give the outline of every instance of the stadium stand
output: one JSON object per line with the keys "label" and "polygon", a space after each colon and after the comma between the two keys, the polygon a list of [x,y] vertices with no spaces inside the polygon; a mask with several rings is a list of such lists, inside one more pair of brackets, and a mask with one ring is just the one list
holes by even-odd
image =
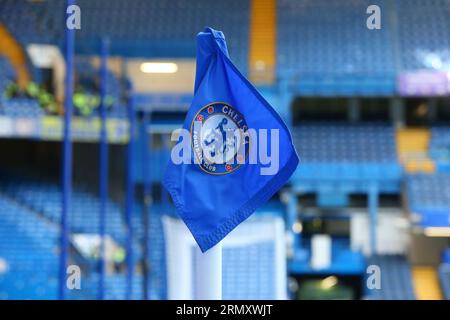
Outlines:
{"label": "stadium stand", "polygon": [[411,271],[409,264],[404,256],[393,255],[389,256],[378,255],[370,258],[368,262],[369,265],[376,265],[380,267],[381,275],[381,289],[369,290],[368,297],[370,299],[385,300],[414,300],[415,296],[414,289],[412,284]]}
{"label": "stadium stand", "polygon": [[[98,106],[100,102],[99,95],[100,89],[99,70],[93,66],[92,61],[88,58],[84,56],[78,56],[75,64],[76,80],[76,86],[81,93],[86,96],[94,97],[96,105],[95,107],[89,115],[92,116],[99,116],[99,110]],[[126,109],[123,102],[126,91],[122,79],[115,75],[115,73],[110,70],[107,71],[106,90],[106,103],[108,110],[108,116],[113,117],[126,117]]]}
{"label": "stadium stand", "polygon": [[[365,32],[365,17],[361,15],[371,3],[370,1],[352,1],[341,3],[323,0],[317,1],[303,1],[281,0],[277,2],[278,20],[278,47],[277,61],[279,73],[293,73],[296,80],[297,92],[302,95],[315,95],[388,94],[394,92],[395,63],[391,43],[391,27],[387,18],[382,29],[375,33]],[[385,1],[377,1],[383,9],[389,3]]]}
{"label": "stadium stand", "polygon": [[[29,179],[16,176],[2,179],[1,187],[4,192],[20,202],[28,206],[32,209],[42,214],[52,221],[57,222],[59,217],[61,192],[56,181],[52,182],[46,177],[42,177],[35,179]],[[78,187],[73,195],[73,207],[72,224],[74,232],[93,233],[97,232],[97,223],[95,215],[98,211],[99,199],[93,194],[88,192],[85,187]],[[118,240],[122,240],[124,236],[124,232],[120,209],[117,204],[109,202],[107,206],[108,222],[108,231]]]}
{"label": "stadium stand", "polygon": [[0,56],[0,71],[1,69],[0,76],[0,92],[2,93],[2,97],[3,99],[3,94],[5,91],[8,85],[15,77],[15,73],[9,61],[4,57]]}
{"label": "stadium stand", "polygon": [[[232,60],[245,75],[258,65],[258,58],[263,57],[275,73],[269,76],[278,110],[285,107],[277,95],[283,88],[280,84],[286,79],[288,94],[294,96],[392,97],[396,95],[396,79],[403,71],[432,70],[450,70],[450,8],[447,0],[428,0],[376,1],[383,11],[382,28],[373,33],[366,28],[366,9],[374,1],[275,0],[276,17],[263,6],[258,8],[260,24],[270,18],[262,33],[270,33],[270,50],[264,51],[266,39],[257,39],[256,54],[251,53],[252,28],[252,0],[234,0],[220,1],[198,0],[149,1],[145,0],[77,0],[82,10],[82,29],[77,32],[76,79],[86,94],[98,94],[98,70],[91,62],[91,55],[98,52],[100,37],[107,36],[111,42],[110,54],[122,57],[169,58],[193,58],[196,52],[194,36],[208,24],[225,32]],[[433,125],[424,135],[429,144],[426,156],[436,163],[424,173],[403,175],[394,125],[370,122],[345,122],[301,122],[291,130],[301,163],[291,182],[291,187],[319,193],[318,207],[346,207],[349,201],[340,196],[351,193],[367,193],[369,187],[376,186],[379,192],[401,194],[401,180],[405,183],[408,209],[419,227],[450,227],[450,128],[445,125]],[[58,226],[62,209],[60,182],[44,174],[27,174],[0,168],[0,259],[6,261],[6,271],[0,271],[0,299],[57,299]],[[224,298],[267,299],[278,298],[277,283],[266,281],[274,272],[275,247],[272,240],[224,250]],[[30,43],[53,44],[63,48],[64,32],[64,1],[1,0],[0,23],[25,50]],[[157,202],[149,208],[148,250],[150,269],[150,299],[170,298],[170,267],[167,261],[167,233],[163,232],[163,217],[172,214],[173,207]],[[366,292],[368,299],[415,299],[410,264],[404,256],[375,255],[364,262],[381,266],[383,289]],[[70,222],[72,234],[98,234],[99,197],[93,187],[77,179],[73,190]],[[17,78],[18,71],[8,58],[0,54],[0,116],[8,118],[39,118],[49,114],[34,99],[24,96],[7,98],[3,94],[10,83]],[[132,219],[136,268],[133,285],[133,299],[143,299],[144,278],[142,271],[145,233],[143,215],[147,213],[143,203],[136,201]],[[107,116],[126,119],[125,96],[130,88],[125,80],[109,69],[107,93],[113,103]],[[126,241],[126,223],[120,198],[108,199],[106,233],[122,247]],[[97,262],[71,253],[87,269],[80,290],[69,293],[72,299],[96,299],[99,277]],[[158,189],[169,146],[161,135],[153,134],[151,178],[162,201],[168,195]],[[105,299],[124,299],[126,295],[126,276],[123,272],[107,273]],[[156,93],[146,102],[151,106],[189,105],[192,94]],[[333,256],[340,256],[339,267],[343,274],[352,270],[348,241],[332,241]],[[443,295],[450,300],[450,263],[445,259],[438,269]],[[134,183],[142,184],[142,150],[147,142],[141,134],[137,140]],[[272,222],[283,216],[281,202],[270,210]],[[26,66],[35,81],[40,82],[42,73],[26,61]],[[172,115],[165,114],[152,125],[173,124]],[[355,261],[360,273],[360,260]],[[91,114],[98,117],[98,108]],[[303,239],[306,248],[309,239]],[[262,219],[259,213],[254,220]]]}
{"label": "stadium stand", "polygon": [[447,250],[444,250],[442,262],[438,269],[440,282],[442,291],[445,298],[445,299],[450,300],[450,249],[445,249]]}
{"label": "stadium stand", "polygon": [[[192,40],[193,36],[207,25],[213,25],[218,29],[224,31],[228,38],[229,51],[233,59],[245,74],[247,67],[249,16],[249,1],[234,0],[225,2],[218,1],[212,3],[206,0],[197,1],[193,3],[185,0],[169,1],[171,2],[136,0],[131,7],[121,0],[99,0],[94,2],[87,0],[80,0],[76,3],[83,9],[83,27],[78,34],[79,39],[77,49],[79,53],[90,53],[97,50],[99,35],[110,37],[112,45],[111,50],[112,54],[119,54],[124,56],[183,57],[195,55],[195,44]],[[6,0],[0,14],[0,18],[23,45],[34,42],[45,43],[51,43],[61,45],[64,30],[57,27],[63,24],[63,16],[58,13],[63,11],[64,2],[54,1],[32,2],[23,0],[17,1]],[[128,15],[123,15],[125,8]],[[228,14],[224,15],[225,10]]]}
{"label": "stadium stand", "polygon": [[0,218],[0,257],[6,261],[7,269],[5,273],[0,273],[0,299],[56,299],[57,265],[58,227],[39,216],[27,208],[13,200],[0,194],[0,207],[2,211]]}
{"label": "stadium stand", "polygon": [[397,161],[396,156],[394,133],[393,127],[388,125],[367,123],[367,124],[350,125],[346,123],[306,123],[301,123],[299,127],[293,129],[293,135],[298,152],[303,155],[302,161],[306,163],[315,162],[326,162],[331,160],[338,162],[371,163],[394,163]]}
{"label": "stadium stand", "polygon": [[43,115],[43,110],[39,106],[37,101],[24,97],[17,98],[13,99],[8,99],[6,96],[6,92],[8,87],[12,82],[16,80],[16,73],[14,69],[9,60],[4,57],[0,55],[0,115],[10,116],[12,117],[29,116],[33,117]]}
{"label": "stadium stand", "polygon": [[442,264],[439,268],[439,274],[441,285],[441,286],[445,299],[450,300],[450,268],[449,264]]}
{"label": "stadium stand", "polygon": [[396,7],[396,11],[398,34],[397,38],[398,40],[399,68],[403,70],[434,69],[448,68],[450,65],[450,9],[446,0],[406,0],[393,2]]}
{"label": "stadium stand", "polygon": [[[47,221],[49,225],[53,227],[56,234],[59,221],[61,191],[57,183],[46,176],[1,174],[0,193],[5,195],[36,216]],[[163,212],[172,212],[174,209],[155,205],[151,208],[150,223],[150,231],[149,247],[151,270],[150,279],[151,297],[160,299],[165,297],[165,270],[164,239],[162,231],[161,216]],[[85,185],[75,187],[72,199],[73,207],[71,214],[72,233],[93,234],[98,233],[98,213],[99,199]],[[125,224],[122,209],[117,202],[110,200],[107,205],[107,220],[106,233],[112,236],[119,244],[124,245],[125,241]],[[142,221],[143,207],[139,205],[134,208],[133,223],[135,230],[134,250],[136,265],[141,263],[143,252],[142,244],[144,230]],[[125,299],[125,275],[116,274],[108,276],[105,284],[109,287],[107,298],[116,299]],[[74,298],[84,299],[95,298],[98,276],[95,263],[87,279],[83,279],[84,288],[79,292],[74,292]],[[134,290],[134,299],[142,299],[142,288],[143,278],[138,276],[135,285],[138,290]],[[41,241],[40,234],[44,235],[47,231],[40,229],[35,241]],[[18,217],[16,221],[20,221],[25,217]],[[35,224],[35,228],[41,228],[39,224]],[[52,261],[56,263],[56,255]]]}
{"label": "stadium stand", "polygon": [[[124,300],[126,296],[126,275],[115,274],[113,275],[107,275],[105,281],[105,299],[110,300]],[[70,299],[77,300],[91,300],[96,299],[97,295],[98,287],[99,275],[95,273],[90,275],[82,280],[82,286],[81,290],[75,290],[71,292]],[[143,297],[143,279],[141,275],[134,276],[132,300],[141,300]],[[159,296],[152,294],[149,296],[153,299],[162,299]]]}
{"label": "stadium stand", "polygon": [[395,142],[395,132],[393,127],[389,125],[373,123],[361,124],[350,124],[334,122],[311,123],[303,122],[297,127],[293,129],[292,133],[296,148],[301,156],[302,165],[297,171],[293,179],[301,184],[305,181],[334,180],[368,180],[379,181],[399,180],[401,173],[397,160]]}
{"label": "stadium stand", "polygon": [[[247,247],[238,247],[225,250],[224,266],[225,274],[230,276],[224,278],[225,291],[230,298],[239,296],[250,298],[252,292],[257,299],[273,297],[275,287],[263,287],[270,284],[262,281],[263,277],[262,273],[272,273],[271,269],[264,269],[273,264],[269,263],[274,257],[274,243],[263,243]],[[10,202],[19,204],[24,212],[30,212],[39,219],[46,222],[54,231],[53,245],[57,244],[57,224],[61,193],[56,184],[47,182],[51,179],[42,177],[38,179],[29,177],[23,178],[2,176],[0,192],[6,195]],[[173,212],[173,208],[169,208],[156,205],[151,208],[149,235],[151,273],[150,277],[151,299],[157,299],[166,298],[166,275],[164,234],[162,232],[161,213]],[[98,229],[98,199],[84,188],[75,188],[73,196],[73,210],[71,214],[72,233],[95,234]],[[107,233],[113,236],[121,244],[124,240],[124,225],[117,204],[108,202]],[[98,274],[94,264],[82,281],[82,290],[72,291],[70,298],[75,299],[95,299],[97,290]],[[125,299],[125,274],[111,274],[105,279],[106,287],[106,299]],[[137,243],[143,239],[142,206],[137,206],[133,219],[136,232],[135,252],[138,252],[137,263],[142,260],[142,250]],[[143,277],[137,274],[134,282],[133,299],[143,299]],[[38,242],[48,233],[41,225],[29,220],[30,225],[39,230],[40,235],[32,238]],[[29,295],[29,287],[24,287],[22,296],[18,295],[13,297],[24,298],[36,298]],[[52,264],[54,269],[48,272],[56,272],[56,256],[53,251],[51,258],[47,258]],[[260,269],[261,272],[245,275],[244,270],[252,270],[249,264]],[[39,290],[37,297],[51,299],[56,298],[45,291],[41,294]],[[27,270],[33,268],[19,261],[21,267]],[[21,216],[16,216],[18,222],[26,219]],[[243,251],[248,260],[241,260]],[[8,258],[7,252],[0,254],[0,256]],[[20,242],[24,241],[21,237],[15,236]],[[16,253],[16,247],[9,249]],[[52,288],[45,288],[51,292]],[[5,298],[12,298],[5,294]],[[25,252],[31,249],[27,247]],[[32,229],[30,235],[34,234]],[[10,226],[5,224],[5,228]],[[250,224],[247,228],[252,228]]]}
{"label": "stadium stand", "polygon": [[450,202],[450,173],[446,172],[438,172],[434,174],[418,174],[408,176],[406,180],[407,190],[407,195],[409,210],[416,215],[420,226],[425,227],[431,226],[440,227],[445,227],[449,226]]}
{"label": "stadium stand", "polygon": [[41,2],[6,0],[2,2],[2,9],[0,12],[0,19],[11,32],[18,41],[23,45],[30,43],[45,43],[49,44],[56,43],[61,43],[62,37],[62,32],[57,33],[58,29],[52,18],[54,10],[47,10],[55,4],[55,10],[63,10],[63,3],[59,1]]}
{"label": "stadium stand", "polygon": [[430,156],[440,165],[443,167],[447,167],[450,162],[450,127],[444,125],[436,126],[431,127],[431,139],[429,149]]}

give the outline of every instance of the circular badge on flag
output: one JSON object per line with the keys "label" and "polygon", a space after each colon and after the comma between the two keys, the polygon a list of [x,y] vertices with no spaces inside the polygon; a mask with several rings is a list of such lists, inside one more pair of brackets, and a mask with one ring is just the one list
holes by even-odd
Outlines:
{"label": "circular badge on flag", "polygon": [[204,172],[211,174],[227,174],[233,172],[243,164],[248,154],[249,145],[250,141],[248,133],[248,127],[243,115],[229,104],[221,102],[215,102],[205,106],[199,110],[193,119],[190,130],[192,147],[197,163]]}

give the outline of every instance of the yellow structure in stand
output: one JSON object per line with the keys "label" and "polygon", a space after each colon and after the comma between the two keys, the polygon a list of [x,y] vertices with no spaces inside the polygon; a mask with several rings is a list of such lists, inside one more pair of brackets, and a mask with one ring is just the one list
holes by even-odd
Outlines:
{"label": "yellow structure in stand", "polygon": [[427,266],[417,266],[412,268],[413,282],[415,288],[416,298],[419,300],[442,300],[442,295],[439,283],[437,272],[435,267]]}
{"label": "yellow structure in stand", "polygon": [[5,56],[10,62],[14,68],[16,72],[17,78],[17,83],[21,89],[25,89],[26,85],[27,85],[31,78],[26,66],[26,55],[23,49],[13,36],[1,22],[0,24],[0,55]]}
{"label": "yellow structure in stand", "polygon": [[435,163],[429,158],[428,151],[428,147],[431,135],[430,131],[425,128],[405,128],[403,129],[398,129],[396,134],[397,152],[398,158],[400,162],[405,168],[407,172],[412,173],[418,172],[433,173],[435,170]]}
{"label": "yellow structure in stand", "polygon": [[250,37],[249,60],[249,69],[250,79],[257,84],[272,84],[275,79],[276,49],[276,0],[252,0],[251,4],[250,21]]}

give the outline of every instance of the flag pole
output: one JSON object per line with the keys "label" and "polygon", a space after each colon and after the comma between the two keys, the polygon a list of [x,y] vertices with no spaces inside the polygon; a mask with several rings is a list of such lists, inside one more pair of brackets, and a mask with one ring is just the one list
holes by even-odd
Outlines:
{"label": "flag pole", "polygon": [[99,215],[99,230],[100,240],[99,269],[98,298],[100,300],[104,300],[105,294],[106,253],[105,244],[106,220],[106,209],[108,196],[109,152],[107,126],[107,108],[105,100],[107,93],[108,70],[109,40],[106,38],[102,38],[100,45],[100,53],[101,57],[100,66],[100,117],[101,125],[100,129],[99,146],[99,194],[100,198]]}
{"label": "flag pole", "polygon": [[195,298],[198,300],[222,300],[222,243],[220,242],[203,254],[198,247],[196,251],[196,260],[195,279],[196,287]]}
{"label": "flag pole", "polygon": [[[73,105],[73,93],[74,75],[73,77],[75,42],[75,29],[66,28],[65,35],[65,60],[66,65],[65,84],[63,130],[62,155],[62,202],[60,228],[61,233],[60,238],[59,277],[58,296],[60,300],[66,299],[66,286],[67,268],[69,257],[69,243],[70,231],[69,218],[71,206],[72,186],[73,175],[72,170],[73,162],[72,155],[73,157],[71,129]],[[66,8],[75,4],[75,0],[66,0]]]}
{"label": "flag pole", "polygon": [[133,212],[135,191],[134,188],[134,150],[135,138],[134,136],[136,123],[134,107],[134,99],[130,90],[128,100],[129,134],[129,138],[127,150],[126,179],[126,196],[125,211],[127,232],[126,251],[126,263],[127,267],[126,288],[126,300],[131,300],[133,292],[134,262],[133,241],[134,236],[133,233],[133,227],[132,218]]}

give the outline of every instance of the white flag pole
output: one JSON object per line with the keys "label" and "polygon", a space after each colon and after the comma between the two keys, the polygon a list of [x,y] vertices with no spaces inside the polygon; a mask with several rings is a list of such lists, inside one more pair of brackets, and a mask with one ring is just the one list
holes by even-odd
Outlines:
{"label": "white flag pole", "polygon": [[222,243],[220,242],[203,254],[198,247],[196,251],[196,258],[195,280],[196,286],[195,295],[195,299],[200,300],[222,300]]}

